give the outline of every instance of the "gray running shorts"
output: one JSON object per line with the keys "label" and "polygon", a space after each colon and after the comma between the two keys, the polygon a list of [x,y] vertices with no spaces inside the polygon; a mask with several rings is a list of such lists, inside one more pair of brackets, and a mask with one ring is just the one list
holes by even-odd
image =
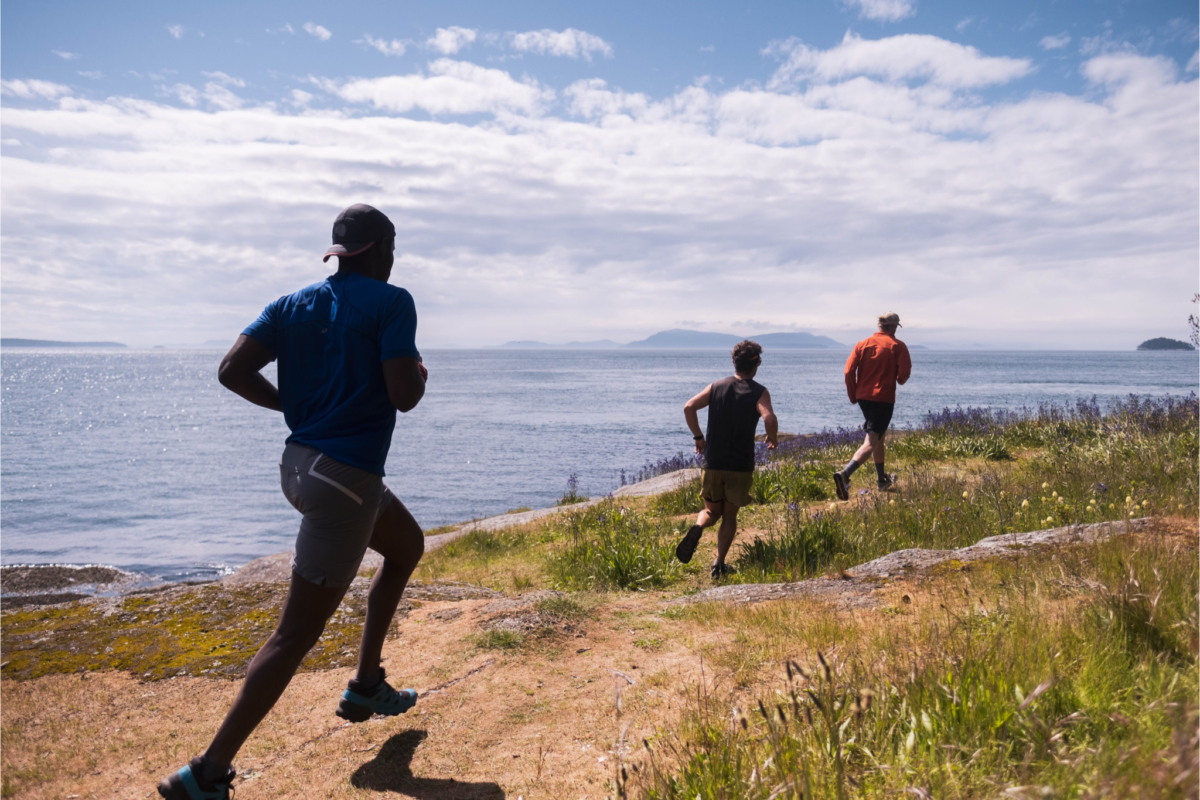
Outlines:
{"label": "gray running shorts", "polygon": [[380,476],[337,461],[308,446],[288,443],[280,460],[281,488],[288,501],[303,515],[291,568],[299,576],[315,584],[331,587],[348,586],[355,577],[372,535],[376,519],[391,501],[391,494]]}

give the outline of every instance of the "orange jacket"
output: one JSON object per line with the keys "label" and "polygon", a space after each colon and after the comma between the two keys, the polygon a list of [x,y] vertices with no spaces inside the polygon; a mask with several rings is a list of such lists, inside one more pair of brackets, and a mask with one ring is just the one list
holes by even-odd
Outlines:
{"label": "orange jacket", "polygon": [[907,346],[892,335],[879,332],[856,344],[845,365],[844,374],[847,391],[851,403],[865,400],[895,403],[896,385],[906,383],[911,373],[911,361]]}

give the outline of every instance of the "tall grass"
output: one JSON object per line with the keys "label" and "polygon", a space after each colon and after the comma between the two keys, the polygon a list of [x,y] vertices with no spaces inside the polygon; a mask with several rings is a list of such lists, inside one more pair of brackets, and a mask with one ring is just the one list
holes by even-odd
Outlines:
{"label": "tall grass", "polygon": [[[1069,408],[1043,407],[1038,417],[970,410],[932,415],[926,429],[903,438],[891,450],[909,454],[935,449],[940,460],[948,452],[972,450],[971,435],[1015,447],[1038,441],[1040,450],[1018,464],[999,463],[964,473],[918,459],[902,473],[902,492],[884,494],[862,490],[849,502],[815,512],[797,505],[782,479],[771,497],[791,500],[764,538],[738,544],[739,580],[752,582],[773,579],[795,580],[833,569],[843,569],[906,547],[946,549],[970,545],[986,536],[1197,509],[1198,448],[1196,400],[1148,402],[1131,397],[1103,415],[1089,402]],[[765,471],[760,481],[767,487],[772,472],[824,478],[817,461]]]}
{"label": "tall grass", "polygon": [[[1197,582],[1200,578],[1195,542],[1154,536],[1080,548],[1056,562],[999,575],[997,592],[984,602],[976,595],[945,604],[919,621],[919,651],[909,641],[883,632],[867,642],[843,642],[837,658],[820,654],[803,666],[788,662],[784,692],[752,702],[749,712],[728,709],[705,692],[696,696],[681,736],[659,738],[634,778],[634,792],[655,800],[705,798],[837,798],[909,793],[919,797],[1194,797],[1197,791]],[[1021,578],[1048,582],[1055,579],[1098,582],[1100,592],[1085,604],[1055,602],[1049,592],[1029,592]]]}
{"label": "tall grass", "polygon": [[644,589],[664,587],[680,579],[688,569],[674,558],[674,549],[687,523],[675,524],[656,516],[630,510],[620,506],[612,499],[568,515],[558,528],[563,544],[549,553],[546,562],[546,570],[556,585],[566,589]]}

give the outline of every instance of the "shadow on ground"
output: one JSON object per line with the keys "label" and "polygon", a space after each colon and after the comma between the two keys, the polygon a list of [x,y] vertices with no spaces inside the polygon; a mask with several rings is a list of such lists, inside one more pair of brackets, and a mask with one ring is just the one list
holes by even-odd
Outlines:
{"label": "shadow on ground", "polygon": [[350,782],[356,788],[399,793],[418,800],[505,800],[505,792],[495,783],[472,783],[457,781],[453,779],[430,779],[414,776],[411,770],[411,762],[417,748],[428,735],[425,730],[410,730],[391,737],[382,745],[377,756],[371,761],[361,766],[351,777]]}

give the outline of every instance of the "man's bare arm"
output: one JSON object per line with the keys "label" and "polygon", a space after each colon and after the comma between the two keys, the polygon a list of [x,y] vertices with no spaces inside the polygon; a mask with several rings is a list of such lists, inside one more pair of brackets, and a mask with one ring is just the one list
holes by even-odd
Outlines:
{"label": "man's bare arm", "polygon": [[[703,433],[700,427],[698,419],[698,410],[707,407],[710,401],[712,384],[710,384],[698,394],[689,400],[684,407],[685,422],[695,437],[702,437]],[[702,455],[705,448],[705,440],[701,438],[695,438],[695,452]]]}
{"label": "man's bare arm", "polygon": [[218,372],[218,379],[221,385],[252,403],[276,411],[282,411],[278,390],[261,374],[261,370],[275,358],[266,345],[242,333],[222,360]]}
{"label": "man's bare arm", "polygon": [[394,407],[402,413],[406,413],[416,407],[424,395],[428,372],[416,358],[405,357],[386,360],[382,362],[385,381],[390,401]]}
{"label": "man's bare arm", "polygon": [[778,443],[778,421],[773,409],[769,393],[765,388],[764,391],[757,405],[757,409],[764,422],[768,449],[775,449]]}

